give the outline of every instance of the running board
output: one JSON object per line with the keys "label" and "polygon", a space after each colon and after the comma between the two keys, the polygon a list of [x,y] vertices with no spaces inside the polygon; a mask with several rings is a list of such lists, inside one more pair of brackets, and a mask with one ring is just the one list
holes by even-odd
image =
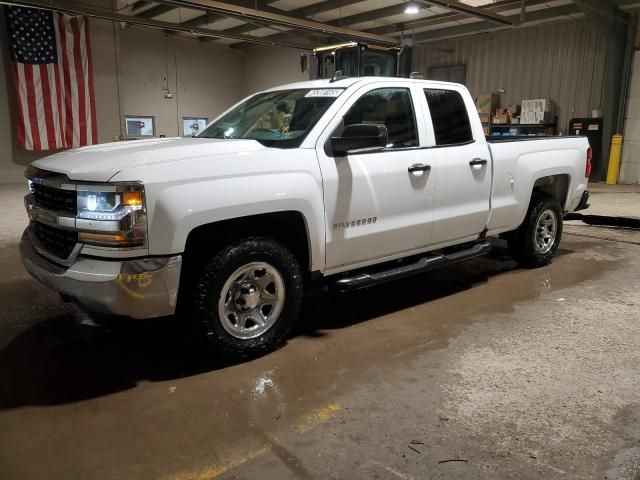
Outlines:
{"label": "running board", "polygon": [[342,292],[364,288],[374,285],[391,281],[413,275],[426,272],[436,268],[462,261],[487,254],[491,250],[491,246],[488,240],[475,244],[469,248],[449,254],[445,254],[422,257],[413,263],[373,273],[360,273],[356,275],[339,279],[336,283],[338,290]]}

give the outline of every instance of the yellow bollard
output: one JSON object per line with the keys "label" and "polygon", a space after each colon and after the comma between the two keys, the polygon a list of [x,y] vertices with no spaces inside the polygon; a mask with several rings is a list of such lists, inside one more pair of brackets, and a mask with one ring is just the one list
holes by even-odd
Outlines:
{"label": "yellow bollard", "polygon": [[607,176],[606,183],[608,185],[615,185],[617,182],[619,173],[621,156],[621,149],[623,138],[623,136],[619,134],[615,134],[612,138],[611,143],[610,154],[609,159]]}

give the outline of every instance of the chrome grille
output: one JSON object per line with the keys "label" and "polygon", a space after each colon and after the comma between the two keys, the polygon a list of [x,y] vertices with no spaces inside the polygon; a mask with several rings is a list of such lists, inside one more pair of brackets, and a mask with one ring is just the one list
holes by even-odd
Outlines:
{"label": "chrome grille", "polygon": [[78,234],[74,231],[65,230],[47,225],[36,221],[30,223],[36,237],[42,245],[48,252],[61,259],[67,259],[71,254],[78,240]]}
{"label": "chrome grille", "polygon": [[52,210],[58,212],[64,212],[76,215],[77,206],[76,201],[76,192],[73,190],[65,190],[51,187],[35,183],[31,183],[31,190],[33,194],[36,206],[49,210]]}

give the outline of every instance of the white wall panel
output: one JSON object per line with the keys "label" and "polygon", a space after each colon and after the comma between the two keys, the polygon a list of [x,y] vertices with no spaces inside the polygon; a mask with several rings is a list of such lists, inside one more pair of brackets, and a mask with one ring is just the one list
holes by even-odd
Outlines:
{"label": "white wall panel", "polygon": [[634,56],[627,109],[625,119],[624,140],[619,179],[620,183],[626,183],[630,184],[640,183],[640,52],[635,52]]}
{"label": "white wall panel", "polygon": [[280,85],[300,81],[309,80],[309,74],[301,72],[300,63],[300,51],[290,48],[262,46],[253,46],[248,49],[243,61],[244,93],[246,95]]}
{"label": "white wall panel", "polygon": [[574,117],[590,116],[592,109],[600,109],[604,76],[605,42],[594,28],[588,28],[583,20],[551,23],[527,28],[475,35],[423,44],[414,48],[412,70],[427,72],[428,67],[437,65],[463,63],[467,65],[466,84],[474,96],[480,93],[491,92],[501,88],[506,90],[501,99],[503,105],[518,104],[524,99],[537,98],[550,98],[556,102],[559,119],[559,129],[566,133],[569,120]]}

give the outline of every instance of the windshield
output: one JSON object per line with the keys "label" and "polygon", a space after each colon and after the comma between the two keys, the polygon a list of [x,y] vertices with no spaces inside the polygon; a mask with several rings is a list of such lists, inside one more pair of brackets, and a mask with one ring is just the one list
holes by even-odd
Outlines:
{"label": "windshield", "polygon": [[267,146],[283,148],[297,148],[322,115],[341,93],[344,89],[334,88],[321,88],[319,89],[307,89],[285,90],[264,93],[253,96],[212,123],[196,137],[201,138],[242,139],[253,139]]}

